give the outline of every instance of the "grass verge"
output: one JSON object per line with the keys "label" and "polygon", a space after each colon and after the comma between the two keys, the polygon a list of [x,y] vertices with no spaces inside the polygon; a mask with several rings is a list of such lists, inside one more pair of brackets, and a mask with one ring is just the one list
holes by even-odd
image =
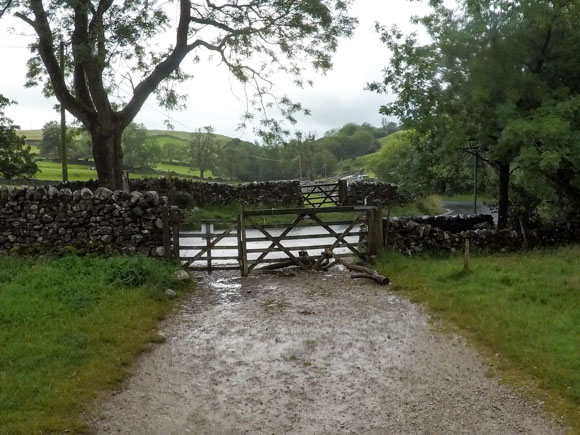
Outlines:
{"label": "grass verge", "polygon": [[547,408],[558,416],[565,416],[575,430],[580,434],[580,245],[555,250],[473,257],[470,272],[464,272],[462,258],[409,258],[390,253],[380,259],[378,270],[393,280],[396,290],[403,290],[413,301],[425,304],[435,316],[449,321],[467,334],[502,374],[502,378],[535,400],[544,400]]}
{"label": "grass verge", "polygon": [[87,430],[80,416],[98,391],[109,389],[127,376],[130,365],[139,353],[148,349],[151,343],[161,339],[156,332],[156,325],[174,305],[164,296],[163,289],[170,287],[183,293],[172,277],[175,266],[148,258],[135,257],[91,258],[87,257],[39,258],[5,257],[0,257],[0,433],[27,434],[81,432]]}
{"label": "grass verge", "polygon": [[391,216],[412,216],[435,215],[439,215],[446,212],[441,203],[442,199],[439,195],[431,195],[419,199],[414,202],[398,207],[391,208]]}

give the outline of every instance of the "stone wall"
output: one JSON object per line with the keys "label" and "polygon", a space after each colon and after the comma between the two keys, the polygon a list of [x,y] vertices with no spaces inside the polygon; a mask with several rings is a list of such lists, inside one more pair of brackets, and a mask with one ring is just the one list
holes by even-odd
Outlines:
{"label": "stone wall", "polygon": [[394,184],[378,182],[358,181],[349,183],[347,189],[339,189],[340,195],[340,201],[341,205],[362,205],[367,197],[374,200],[381,200],[384,206],[391,206],[404,204],[409,202],[413,199],[410,195],[399,192],[398,185]]}
{"label": "stone wall", "polygon": [[166,197],[161,197],[155,192],[136,192],[128,193],[101,188],[94,191],[87,188],[74,191],[68,188],[58,189],[54,186],[33,188],[10,188],[0,187],[0,252],[19,250],[25,252],[55,251],[65,246],[73,246],[80,249],[128,253],[139,252],[149,255],[162,255],[163,235],[162,212],[168,202]]}
{"label": "stone wall", "polygon": [[[555,226],[531,230],[527,230],[525,240],[521,232],[507,229],[497,230],[487,223],[473,224],[476,220],[470,217],[472,228],[468,229],[469,223],[465,223],[466,229],[458,232],[448,231],[430,224],[420,218],[391,218],[388,223],[384,219],[384,227],[388,248],[394,249],[408,255],[415,255],[423,252],[434,253],[440,253],[462,251],[465,245],[465,240],[469,238],[471,251],[490,252],[506,252],[538,247],[549,247],[580,242],[580,224],[572,223],[562,226]],[[456,227],[459,227],[459,223],[455,222]]]}
{"label": "stone wall", "polygon": [[436,216],[421,216],[405,217],[401,219],[411,220],[421,225],[429,225],[432,227],[436,227],[444,231],[455,233],[477,229],[489,228],[493,228],[494,224],[493,216],[486,214],[479,214],[477,215],[466,215],[448,216],[444,215]]}
{"label": "stone wall", "polygon": [[[143,192],[150,191],[156,191],[161,195],[167,196],[171,199],[176,192],[184,192],[192,196],[193,203],[197,206],[231,204],[234,203],[243,203],[249,205],[302,206],[303,202],[299,181],[256,182],[235,185],[223,183],[213,183],[173,177],[169,178],[130,179],[130,190]],[[56,187],[74,190],[86,187],[94,190],[99,186],[97,181],[91,181],[60,184]]]}
{"label": "stone wall", "polygon": [[162,194],[170,196],[175,192],[184,192],[191,195],[194,203],[198,206],[213,204],[219,205],[224,204],[241,203],[249,205],[301,206],[303,202],[299,181],[257,182],[234,185],[222,183],[214,183],[194,181],[176,178],[131,180],[130,185],[132,190],[145,191],[154,190]]}

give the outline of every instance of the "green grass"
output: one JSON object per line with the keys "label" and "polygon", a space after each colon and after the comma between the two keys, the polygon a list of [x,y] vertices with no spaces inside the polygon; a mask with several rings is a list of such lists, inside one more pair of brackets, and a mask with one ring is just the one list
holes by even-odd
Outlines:
{"label": "green grass", "polygon": [[385,137],[378,139],[378,141],[381,146],[379,150],[373,153],[346,160],[339,163],[338,167],[341,172],[349,168],[356,169],[364,168],[369,176],[375,177],[379,165],[381,161],[388,159],[391,153],[407,142],[407,131],[399,131]]}
{"label": "green grass", "polygon": [[441,197],[437,195],[431,195],[424,198],[420,198],[414,202],[397,207],[391,208],[391,216],[412,216],[435,215],[443,214],[445,211],[441,204]]}
{"label": "green grass", "polygon": [[[34,178],[42,180],[62,180],[62,171],[61,164],[59,163],[47,161],[36,161],[39,168],[39,172],[35,174]],[[89,166],[68,163],[68,176],[70,181],[84,181],[97,178],[97,174],[95,170],[89,169]]]}
{"label": "green grass", "polygon": [[81,416],[99,391],[112,388],[128,374],[129,367],[139,353],[149,348],[151,342],[161,341],[155,330],[158,320],[163,318],[173,305],[163,294],[165,287],[178,288],[172,277],[175,266],[148,258],[135,257],[95,258],[70,256],[61,258],[28,258],[3,256],[0,262],[0,434],[29,434],[79,432],[86,429]]}
{"label": "green grass", "polygon": [[40,129],[36,130],[19,130],[18,132],[21,136],[25,136],[26,140],[35,141],[41,141],[42,139],[42,131],[43,130]]}
{"label": "green grass", "polygon": [[[459,194],[447,195],[447,194],[443,196],[443,200],[458,201],[473,201],[474,199],[473,193],[470,193],[466,194]],[[478,194],[478,202],[489,202],[494,200],[496,199],[492,196],[488,195],[484,195]]]}
{"label": "green grass", "polygon": [[[62,171],[60,163],[38,160],[37,164],[40,170],[33,178],[42,180],[62,180]],[[89,166],[78,164],[73,164],[69,163],[68,168],[69,181],[84,181],[97,178],[97,171],[91,170]],[[186,178],[199,177],[200,173],[197,169],[192,172],[190,167],[180,165],[162,164],[155,168],[159,171],[164,171],[175,172],[176,176]],[[163,177],[169,174],[161,172],[146,172],[140,171],[138,172],[130,172],[130,177],[135,178],[142,178]],[[211,169],[204,172],[204,179],[208,179],[213,176]]]}
{"label": "green grass", "polygon": [[464,272],[462,258],[409,258],[393,254],[385,254],[380,260],[378,270],[393,280],[395,290],[402,290],[415,301],[423,303],[437,316],[460,328],[490,359],[503,378],[537,400],[545,400],[548,409],[557,414],[566,416],[575,430],[580,430],[580,245],[554,250],[484,256],[472,258],[470,272]]}

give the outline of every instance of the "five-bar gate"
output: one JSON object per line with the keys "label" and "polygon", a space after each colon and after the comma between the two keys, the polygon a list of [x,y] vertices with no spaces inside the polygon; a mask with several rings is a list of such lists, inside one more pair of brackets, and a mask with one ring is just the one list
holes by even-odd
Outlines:
{"label": "five-bar gate", "polygon": [[378,253],[383,243],[381,206],[372,206],[247,210],[241,212],[236,221],[203,221],[199,231],[184,231],[179,233],[179,256],[184,265],[193,269],[207,271],[229,269],[240,270],[243,277],[271,263],[287,263],[305,270],[315,268],[322,262],[322,252],[326,249],[330,249],[338,256],[355,256],[365,259]]}

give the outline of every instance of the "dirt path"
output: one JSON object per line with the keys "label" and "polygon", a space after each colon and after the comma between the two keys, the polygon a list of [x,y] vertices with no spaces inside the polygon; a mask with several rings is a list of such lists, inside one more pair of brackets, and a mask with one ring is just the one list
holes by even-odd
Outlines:
{"label": "dirt path", "polygon": [[480,357],[457,336],[433,332],[423,311],[405,299],[369,282],[351,281],[345,273],[327,274],[318,273],[288,278],[266,277],[241,279],[224,275],[206,277],[196,293],[177,316],[162,329],[168,341],[140,359],[136,373],[119,394],[110,397],[95,424],[98,433],[151,434],[337,434],[446,434],[450,433],[483,434],[548,434],[561,432],[558,428],[540,417],[540,410],[527,407],[518,396],[484,375],[486,369]]}

